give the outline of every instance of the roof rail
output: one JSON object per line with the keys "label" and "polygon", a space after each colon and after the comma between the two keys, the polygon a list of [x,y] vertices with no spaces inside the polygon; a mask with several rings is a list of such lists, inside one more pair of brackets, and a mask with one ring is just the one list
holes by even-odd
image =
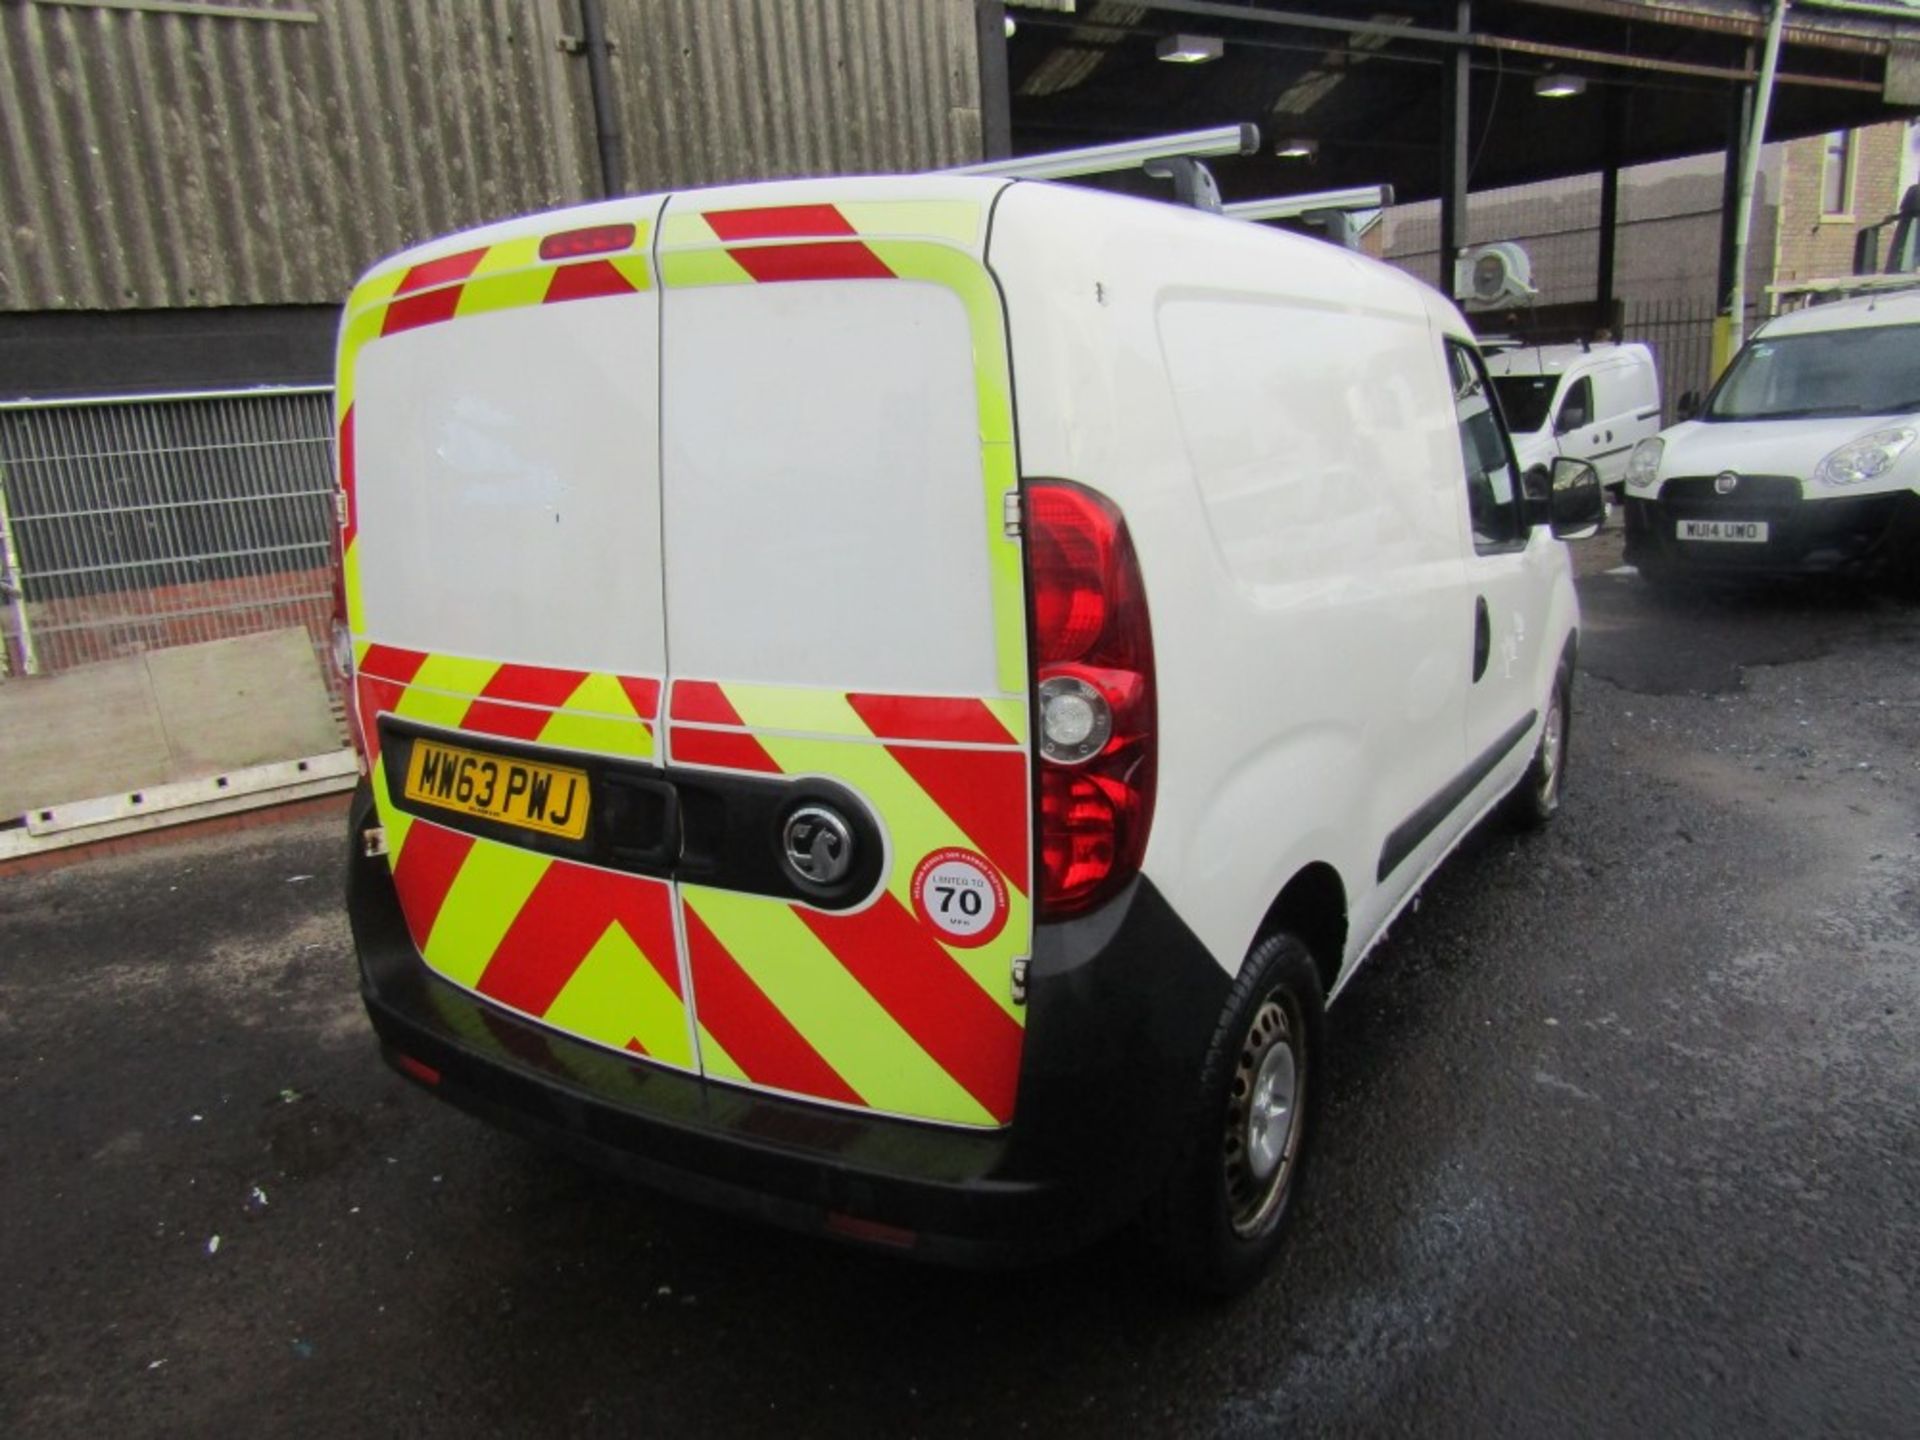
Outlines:
{"label": "roof rail", "polygon": [[950,174],[996,176],[1024,179],[1058,180],[1142,168],[1150,177],[1172,179],[1175,202],[1218,214],[1222,208],[1218,186],[1203,159],[1210,156],[1252,154],[1259,149],[1259,128],[1245,123],[1143,139],[985,162],[942,172]]}
{"label": "roof rail", "polygon": [[1310,213],[1324,211],[1361,211],[1386,208],[1395,202],[1392,185],[1378,184],[1223,204],[1222,213],[1228,217],[1254,221],[1294,219]]}
{"label": "roof rail", "polygon": [[1771,302],[1771,314],[1780,314],[1832,301],[1903,292],[1920,288],[1920,274],[1898,273],[1812,279],[1774,284],[1766,287],[1765,293]]}
{"label": "roof rail", "polygon": [[1148,138],[989,161],[950,169],[941,173],[1044,180],[1063,179],[1142,168],[1161,162],[1258,153],[1259,131],[1256,125],[1244,123]]}

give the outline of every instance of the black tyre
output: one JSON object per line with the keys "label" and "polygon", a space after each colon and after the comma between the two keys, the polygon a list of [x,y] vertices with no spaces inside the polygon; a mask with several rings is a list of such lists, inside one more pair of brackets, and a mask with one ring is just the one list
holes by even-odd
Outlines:
{"label": "black tyre", "polygon": [[1311,1133],[1324,1031],[1324,995],[1314,958],[1297,936],[1281,931],[1257,944],[1240,971],[1210,1044],[1192,1099],[1184,1150],[1175,1162],[1151,1219],[1153,1239],[1174,1280],[1209,1295],[1231,1295],[1257,1280],[1277,1249],[1298,1186]]}
{"label": "black tyre", "polygon": [[1509,818],[1522,829],[1538,829],[1551,821],[1560,809],[1568,751],[1568,740],[1571,711],[1571,669],[1563,660],[1551,692],[1533,759],[1507,801]]}

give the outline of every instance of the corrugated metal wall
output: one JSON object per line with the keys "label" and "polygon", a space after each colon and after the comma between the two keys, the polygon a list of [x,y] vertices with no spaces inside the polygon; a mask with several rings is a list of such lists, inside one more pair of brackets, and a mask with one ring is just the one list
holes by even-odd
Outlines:
{"label": "corrugated metal wall", "polygon": [[552,4],[507,0],[275,0],[249,8],[285,11],[290,19],[215,17],[30,1],[0,7],[0,307],[12,310],[148,308],[336,301],[366,262],[435,232],[580,196],[593,184],[590,108],[584,75],[556,47],[558,13]]}
{"label": "corrugated metal wall", "polygon": [[963,163],[980,158],[981,125],[974,0],[606,0],[628,173],[641,189],[694,185],[739,178],[900,171]]}
{"label": "corrugated metal wall", "polygon": [[[0,6],[0,310],[122,309],[335,302],[370,261],[437,232],[598,195],[600,183],[588,59],[561,41],[584,33],[578,0],[247,0],[232,17],[191,14],[140,1],[9,0]],[[925,168],[978,157],[980,126],[973,0],[604,0],[629,190],[796,174]]]}

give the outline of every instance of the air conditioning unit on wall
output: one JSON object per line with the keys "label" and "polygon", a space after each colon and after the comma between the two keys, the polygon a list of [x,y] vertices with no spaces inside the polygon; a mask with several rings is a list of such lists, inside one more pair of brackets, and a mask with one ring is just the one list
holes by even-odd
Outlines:
{"label": "air conditioning unit on wall", "polygon": [[1538,293],[1531,281],[1531,261],[1524,249],[1514,242],[1500,242],[1469,249],[1455,261],[1454,298],[1469,310],[1495,309],[1526,303]]}

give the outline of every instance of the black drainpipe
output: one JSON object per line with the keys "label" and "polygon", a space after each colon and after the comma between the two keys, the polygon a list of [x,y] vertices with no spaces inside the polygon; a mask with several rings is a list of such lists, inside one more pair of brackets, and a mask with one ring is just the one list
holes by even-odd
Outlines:
{"label": "black drainpipe", "polygon": [[595,123],[602,195],[609,198],[625,193],[622,139],[610,60],[611,44],[607,36],[603,0],[580,0],[580,13]]}

